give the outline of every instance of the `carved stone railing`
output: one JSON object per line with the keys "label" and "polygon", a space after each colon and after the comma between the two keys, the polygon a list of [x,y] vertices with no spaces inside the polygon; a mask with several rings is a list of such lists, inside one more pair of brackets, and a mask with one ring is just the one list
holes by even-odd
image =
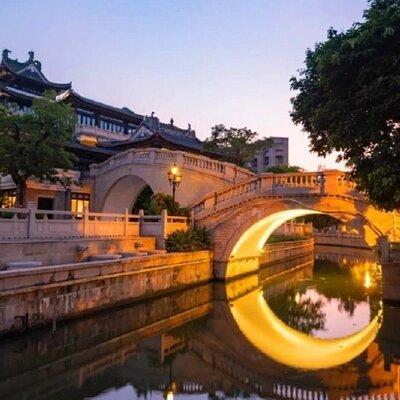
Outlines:
{"label": "carved stone railing", "polygon": [[86,208],[83,212],[77,212],[46,210],[39,210],[32,208],[0,208],[0,241],[27,239],[56,239],[79,238],[99,238],[122,237],[151,236],[166,238],[168,234],[180,229],[187,229],[188,222],[186,217],[169,216],[165,210],[159,215],[148,216],[142,213],[130,215],[126,209],[124,214],[104,213],[89,212]]}
{"label": "carved stone railing", "polygon": [[191,207],[195,215],[208,210],[213,210],[218,206],[236,199],[251,197],[255,195],[288,196],[292,195],[313,194],[346,195],[351,193],[354,194],[354,184],[348,180],[346,173],[338,170],[327,170],[323,172],[302,172],[279,174],[265,173],[257,175],[225,188],[207,195],[202,200]]}
{"label": "carved stone railing", "polygon": [[102,163],[90,165],[90,176],[96,176],[101,175],[113,169],[123,166],[145,164],[163,166],[168,168],[174,163],[183,170],[192,171],[214,176],[226,180],[227,182],[234,183],[255,176],[254,173],[244,168],[241,168],[233,164],[212,159],[208,157],[184,152],[164,149],[150,148],[146,149],[131,149],[117,154]]}

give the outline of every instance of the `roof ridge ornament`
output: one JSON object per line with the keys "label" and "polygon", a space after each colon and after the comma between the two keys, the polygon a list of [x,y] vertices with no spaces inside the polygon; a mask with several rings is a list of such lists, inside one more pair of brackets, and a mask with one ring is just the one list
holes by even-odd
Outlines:
{"label": "roof ridge ornament", "polygon": [[2,53],[2,57],[6,59],[9,59],[9,55],[11,52],[11,51],[7,49],[3,49]]}

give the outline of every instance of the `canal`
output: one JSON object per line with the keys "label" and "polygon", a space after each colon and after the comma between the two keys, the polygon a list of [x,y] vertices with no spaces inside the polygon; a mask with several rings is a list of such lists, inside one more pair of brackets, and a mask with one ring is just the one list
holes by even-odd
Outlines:
{"label": "canal", "polygon": [[226,284],[219,283],[203,285],[147,301],[97,313],[93,315],[0,340],[0,399],[94,399],[98,400],[129,399],[184,399],[269,398],[303,400],[391,400],[398,399],[400,379],[400,309],[381,303],[381,268],[370,252],[358,250],[345,251],[329,247],[319,247],[314,256],[304,256],[290,262],[290,272],[274,276],[269,266],[258,273]]}

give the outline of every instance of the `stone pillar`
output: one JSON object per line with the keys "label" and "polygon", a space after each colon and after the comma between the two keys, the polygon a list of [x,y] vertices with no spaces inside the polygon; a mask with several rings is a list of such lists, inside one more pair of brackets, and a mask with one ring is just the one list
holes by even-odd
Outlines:
{"label": "stone pillar", "polygon": [[381,259],[382,263],[388,263],[390,260],[390,248],[388,238],[387,236],[382,236],[378,238],[378,242],[379,248],[381,252]]}
{"label": "stone pillar", "polygon": [[83,214],[83,237],[87,237],[89,232],[89,212],[87,207],[84,207]]}
{"label": "stone pillar", "polygon": [[168,214],[166,209],[163,209],[161,215],[161,222],[162,226],[161,227],[161,236],[164,240],[167,236],[167,232],[168,218]]}
{"label": "stone pillar", "polygon": [[28,217],[27,236],[29,238],[30,238],[34,237],[36,218],[35,213],[36,207],[35,202],[29,201],[27,207],[29,211]]}
{"label": "stone pillar", "polygon": [[124,210],[124,237],[128,236],[127,235],[128,230],[129,214],[129,210],[130,209],[126,208]]}
{"label": "stone pillar", "polygon": [[138,213],[139,217],[139,236],[143,236],[143,230],[144,214],[144,210],[142,209],[140,209]]}

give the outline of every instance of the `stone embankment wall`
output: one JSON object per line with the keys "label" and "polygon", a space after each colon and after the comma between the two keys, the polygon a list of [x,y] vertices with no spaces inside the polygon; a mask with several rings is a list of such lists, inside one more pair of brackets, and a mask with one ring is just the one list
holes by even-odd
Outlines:
{"label": "stone embankment wall", "polygon": [[287,241],[267,244],[264,249],[265,249],[263,254],[260,258],[260,262],[261,266],[284,261],[288,259],[294,258],[305,254],[309,254],[313,252],[314,248],[314,238],[308,238],[303,240]]}
{"label": "stone embankment wall", "polygon": [[363,237],[356,235],[337,235],[326,233],[327,234],[321,233],[314,233],[314,239],[316,245],[323,245],[341,247],[347,247],[361,249],[371,249],[365,241]]}
{"label": "stone embankment wall", "polygon": [[0,242],[0,270],[5,268],[6,262],[19,261],[40,261],[44,265],[53,265],[80,262],[88,258],[89,256],[104,253],[131,252],[135,250],[146,251],[155,249],[155,237],[115,237],[113,238],[88,238],[57,240],[29,240],[7,241]]}
{"label": "stone embankment wall", "polygon": [[13,271],[0,271],[0,333],[22,330],[43,324],[75,317],[104,308],[110,307],[153,296],[211,280],[212,276],[212,253],[207,251],[188,253],[175,253],[160,255],[155,255],[108,261],[80,263]]}

